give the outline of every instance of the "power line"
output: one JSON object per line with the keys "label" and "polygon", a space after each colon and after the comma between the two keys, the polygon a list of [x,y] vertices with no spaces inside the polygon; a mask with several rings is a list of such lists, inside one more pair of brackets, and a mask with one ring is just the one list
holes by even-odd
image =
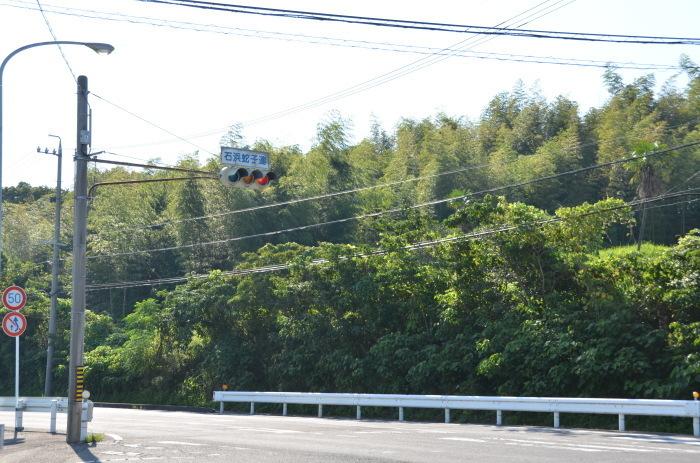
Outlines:
{"label": "power line", "polygon": [[185,138],[180,136],[177,134],[131,111],[118,104],[111,101],[97,94],[93,90],[89,93],[95,97],[104,102],[142,121],[192,146],[209,154],[216,156],[216,154]]}
{"label": "power line", "polygon": [[700,141],[667,149],[621,159],[604,163],[584,167],[525,181],[487,189],[459,196],[434,200],[410,206],[396,208],[319,223],[311,224],[274,231],[229,238],[206,242],[201,242],[142,250],[94,255],[86,257],[90,259],[120,257],[131,255],[168,251],[221,244],[255,238],[266,237],[287,233],[354,221],[426,207],[458,201],[473,197],[529,185],[540,182],[611,166],[665,153],[693,146],[700,145]]}
{"label": "power line", "polygon": [[[57,42],[58,40],[52,28],[44,10],[40,2],[40,0],[36,0],[36,3],[40,12],[49,31],[54,41]],[[77,82],[77,78],[65,54],[61,45],[57,44],[60,53],[69,71],[73,78],[73,80]]]}
{"label": "power line", "polygon": [[[158,223],[125,229],[124,231],[132,231],[150,228],[159,228],[169,224],[188,222],[220,217],[258,210],[295,204],[334,197],[381,188],[385,188],[411,182],[415,182],[432,178],[455,174],[492,166],[492,164],[481,164],[438,173],[391,182],[346,190],[308,197],[289,200],[257,206],[218,213],[195,217],[166,221]],[[511,164],[517,161],[512,161],[504,164]]]}
{"label": "power line", "polygon": [[667,191],[667,192],[671,192],[680,187],[699,175],[700,175],[700,170],[698,170],[690,176],[688,177],[680,183],[674,186]]}
{"label": "power line", "polygon": [[[242,126],[253,125],[287,116],[297,112],[304,111],[372,89],[447,59],[459,51],[469,50],[496,37],[481,37],[479,33],[476,34],[442,49],[439,53],[448,52],[445,55],[436,53],[431,56],[427,56],[411,62],[367,80],[341,90],[296,106],[290,107],[283,110],[243,122]],[[537,9],[542,5],[548,3],[553,0],[546,0],[506,20],[499,23],[495,26],[499,28],[510,27],[510,23],[523,20],[518,18]],[[525,24],[533,21],[541,16],[537,18],[529,19]],[[559,4],[565,0],[558,0],[554,5]],[[468,42],[476,41],[467,47]],[[545,13],[549,14],[556,9]],[[544,8],[549,8],[551,4]]]}
{"label": "power line", "polygon": [[[628,207],[633,207],[687,194],[687,191],[671,194],[666,194],[640,200],[631,201],[624,204],[596,211],[592,211],[566,217],[567,218],[557,217],[513,225],[506,225],[488,230],[458,235],[449,237],[423,241],[404,246],[401,250],[412,251],[442,244],[483,238],[492,235],[534,226],[540,226],[603,213]],[[95,284],[86,286],[86,291],[95,291],[107,289],[121,289],[135,287],[153,286],[178,283],[194,279],[208,278],[210,274],[194,274],[188,276],[136,281]],[[241,276],[260,273],[266,273],[288,269],[294,265],[287,263],[247,269],[239,269],[219,272],[224,275],[235,276]],[[367,253],[362,253],[340,258],[343,260],[353,258],[364,258],[381,255],[385,255],[393,251],[382,249],[378,249]],[[314,259],[307,265],[316,265],[329,263],[329,259]],[[687,200],[665,205],[670,206],[682,203],[690,203],[698,200]]]}
{"label": "power line", "polygon": [[[458,57],[501,61],[585,67],[604,68],[611,65],[621,69],[646,70],[677,70],[680,66],[645,63],[596,60],[549,56],[528,55],[507,53],[489,52],[449,53],[440,48],[395,43],[337,38],[332,37],[238,28],[217,25],[168,20],[164,19],[120,14],[111,12],[70,8],[47,10],[45,4],[44,9],[53,13],[90,19],[98,19],[108,21],[117,21],[183,30],[268,39],[320,44],[334,46],[427,55],[446,55]],[[4,3],[4,5],[25,9],[37,9]],[[73,13],[69,11],[80,11],[93,14],[92,15]],[[555,9],[561,9],[572,1],[559,6]],[[112,17],[96,16],[99,14],[116,16]],[[550,14],[553,10],[544,14]]]}
{"label": "power line", "polygon": [[[303,111],[351,96],[387,83],[406,75],[447,59],[454,53],[465,49],[465,45],[472,41],[476,41],[468,49],[495,38],[491,37],[485,38],[476,34],[471,37],[462,40],[438,51],[430,56],[425,56],[367,80],[319,98],[244,122],[242,125],[253,125],[287,116],[297,112]],[[558,0],[554,3],[550,4],[553,0],[545,0],[499,23],[494,27],[510,27],[512,22],[527,20],[524,25],[556,10],[544,11],[565,1],[566,0]],[[227,128],[220,128],[212,131],[204,132],[195,137],[215,134]],[[538,17],[530,19],[532,14],[542,13]],[[561,6],[569,5],[573,0]],[[143,145],[128,145],[131,147]],[[541,5],[547,5],[541,9]],[[442,55],[437,56],[438,52]]]}
{"label": "power line", "polygon": [[158,159],[152,159],[154,158],[149,159],[117,153],[112,151],[102,150],[97,150],[97,154],[103,153],[108,155],[120,157],[149,163],[156,164],[159,166],[168,167],[178,167],[171,164],[164,163]]}
{"label": "power line", "polygon": [[464,24],[458,24],[359,16],[295,10],[259,7],[242,5],[193,0],[138,0],[145,3],[154,3],[225,12],[297,19],[367,25],[372,26],[460,33],[478,33],[484,35],[502,35],[514,37],[520,37],[614,43],[655,44],[674,45],[680,44],[687,45],[700,45],[700,38],[613,34],[505,28]]}
{"label": "power line", "polygon": [[[234,210],[188,218],[164,221],[152,224],[124,229],[124,231],[133,231],[151,228],[160,228],[170,224],[183,223],[227,216],[266,209],[285,206],[361,192],[380,188],[384,188],[411,182],[415,182],[419,181],[478,169],[491,167],[497,165],[509,165],[519,161],[515,160],[510,162],[495,164],[490,163],[473,166],[469,166],[453,170],[385,183],[307,197],[294,199]],[[645,156],[651,156],[661,154],[671,150],[688,148],[700,144],[700,142],[693,142],[686,144],[680,145],[664,150],[657,151],[647,154],[625,158],[600,165],[599,164],[582,168],[583,169],[588,169],[595,166],[605,166],[625,162]],[[577,143],[577,148],[594,145],[596,143],[588,144]],[[561,174],[575,173],[579,172],[578,168],[577,170]],[[668,126],[667,130],[673,128]]]}

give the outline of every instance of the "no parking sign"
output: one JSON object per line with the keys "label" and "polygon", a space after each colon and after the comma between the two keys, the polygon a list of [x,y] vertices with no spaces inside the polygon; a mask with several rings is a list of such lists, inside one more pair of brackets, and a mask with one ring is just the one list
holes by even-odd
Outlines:
{"label": "no parking sign", "polygon": [[11,337],[17,337],[22,335],[26,329],[27,325],[27,321],[23,314],[16,312],[10,312],[5,315],[2,321],[2,328],[5,333],[6,334]]}

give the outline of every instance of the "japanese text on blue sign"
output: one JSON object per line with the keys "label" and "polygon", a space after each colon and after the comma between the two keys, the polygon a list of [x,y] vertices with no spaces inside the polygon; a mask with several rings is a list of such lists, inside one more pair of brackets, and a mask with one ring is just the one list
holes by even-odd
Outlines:
{"label": "japanese text on blue sign", "polygon": [[221,159],[222,163],[229,165],[253,168],[269,169],[269,154],[267,153],[235,148],[221,147]]}

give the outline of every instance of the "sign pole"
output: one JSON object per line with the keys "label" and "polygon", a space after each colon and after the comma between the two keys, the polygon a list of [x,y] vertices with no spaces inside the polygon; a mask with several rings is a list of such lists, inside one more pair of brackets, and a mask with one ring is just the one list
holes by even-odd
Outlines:
{"label": "sign pole", "polygon": [[22,411],[20,407],[19,393],[20,371],[19,365],[20,361],[20,346],[19,337],[25,332],[27,325],[27,319],[19,312],[26,305],[27,299],[27,295],[23,288],[13,285],[2,291],[2,305],[11,311],[2,318],[2,329],[4,333],[11,337],[15,337],[15,437],[19,431],[23,431],[22,420]]}
{"label": "sign pole", "polygon": [[19,341],[20,337],[18,335],[15,339],[15,390],[16,408],[19,409],[19,358],[20,346]]}
{"label": "sign pole", "polygon": [[20,341],[20,336],[16,336],[15,339],[15,401],[16,405],[15,410],[15,431],[23,431],[22,421],[22,417],[20,408],[19,397],[19,363]]}

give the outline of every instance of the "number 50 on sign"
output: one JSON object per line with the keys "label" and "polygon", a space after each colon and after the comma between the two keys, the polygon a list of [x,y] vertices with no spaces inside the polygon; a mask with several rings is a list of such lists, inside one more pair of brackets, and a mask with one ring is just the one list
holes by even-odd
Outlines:
{"label": "number 50 on sign", "polygon": [[16,286],[10,286],[4,290],[2,297],[3,304],[7,309],[15,311],[19,311],[26,305],[27,299],[26,293],[23,288]]}

